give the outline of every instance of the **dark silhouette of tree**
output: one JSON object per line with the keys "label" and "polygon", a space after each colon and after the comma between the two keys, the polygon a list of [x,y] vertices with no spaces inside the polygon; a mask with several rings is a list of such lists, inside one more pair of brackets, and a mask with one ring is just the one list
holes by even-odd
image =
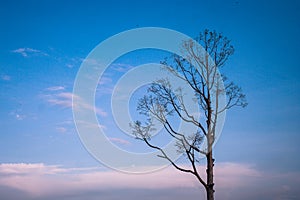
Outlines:
{"label": "dark silhouette of tree", "polygon": [[[234,48],[230,43],[230,39],[215,31],[204,30],[195,40],[184,41],[182,48],[186,55],[185,59],[175,54],[161,62],[166,65],[166,69],[177,78],[184,80],[189,87],[194,91],[194,96],[188,97],[195,99],[195,103],[199,105],[200,111],[203,113],[198,120],[187,107],[184,101],[184,94],[180,88],[173,88],[168,79],[163,79],[153,82],[148,89],[146,95],[140,99],[137,108],[140,114],[147,116],[147,121],[143,123],[139,121],[135,121],[131,126],[133,129],[133,133],[137,138],[142,140],[150,147],[161,152],[159,157],[166,159],[177,169],[183,172],[193,174],[204,187],[206,191],[208,200],[214,200],[214,170],[213,145],[215,141],[218,116],[227,110],[235,106],[245,107],[247,105],[245,96],[237,85],[218,73],[218,69],[224,66],[229,57],[234,53]],[[151,132],[155,129],[150,116],[156,118],[163,126],[167,133],[176,140],[176,147],[178,152],[182,153],[190,164],[190,167],[183,167],[175,163],[160,146],[151,143]],[[187,134],[176,130],[168,116],[175,116],[184,122],[196,127],[196,132]],[[201,177],[197,167],[201,155],[206,158],[206,177]],[[219,102],[219,96],[226,94],[226,102],[222,106]],[[195,41],[201,45],[204,49],[199,49]]]}

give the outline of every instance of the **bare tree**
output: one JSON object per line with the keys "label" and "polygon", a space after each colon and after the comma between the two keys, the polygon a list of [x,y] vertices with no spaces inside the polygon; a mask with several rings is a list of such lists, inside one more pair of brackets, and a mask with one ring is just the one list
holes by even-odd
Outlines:
{"label": "bare tree", "polygon": [[[150,147],[161,152],[159,157],[166,159],[177,169],[183,172],[193,174],[204,187],[206,191],[208,200],[214,200],[214,170],[213,146],[216,136],[216,127],[219,115],[234,106],[238,106],[245,107],[247,104],[244,95],[239,87],[218,73],[218,69],[224,66],[225,63],[234,52],[234,47],[230,44],[230,40],[215,31],[204,30],[195,40],[185,41],[181,49],[186,53],[186,58],[174,55],[162,62],[167,65],[166,69],[172,74],[178,78],[185,81],[188,86],[194,91],[194,95],[188,98],[194,98],[200,109],[203,114],[201,119],[197,119],[193,113],[187,109],[184,99],[184,94],[180,88],[174,88],[168,79],[162,79],[152,83],[144,97],[140,99],[137,108],[140,114],[146,115],[148,119],[146,122],[135,121],[131,126],[133,129],[133,133],[137,138],[142,140]],[[179,152],[184,154],[186,159],[190,163],[190,167],[184,167],[177,164],[169,157],[162,147],[156,145],[151,143],[151,133],[155,129],[150,116],[154,116],[163,126],[166,131],[172,138],[176,140],[176,147]],[[175,116],[184,122],[196,127],[195,132],[187,134],[176,130],[168,116]],[[201,156],[206,158],[206,177],[201,177],[197,165]],[[221,94],[226,94],[227,98],[225,104],[221,105],[218,100]],[[201,45],[204,49],[199,49],[195,41]]]}

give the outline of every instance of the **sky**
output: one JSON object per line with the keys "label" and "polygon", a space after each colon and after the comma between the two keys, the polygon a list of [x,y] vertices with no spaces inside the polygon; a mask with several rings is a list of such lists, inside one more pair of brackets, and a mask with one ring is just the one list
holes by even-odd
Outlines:
{"label": "sky", "polygon": [[[297,55],[300,51],[300,26],[299,15],[300,3],[296,1],[238,1],[234,0],[166,1],[45,1],[1,1],[0,6],[0,179],[0,199],[57,199],[68,200],[85,199],[89,200],[98,199],[108,200],[121,199],[179,199],[184,198],[197,199],[206,197],[202,188],[193,177],[176,171],[171,167],[151,173],[137,175],[122,173],[109,168],[94,158],[83,145],[74,124],[72,109],[73,86],[82,63],[96,46],[108,38],[126,30],[147,27],[161,27],[181,32],[191,37],[195,37],[206,28],[220,32],[231,39],[236,51],[221,71],[243,88],[249,104],[245,109],[233,108],[228,111],[222,133],[214,149],[216,161],[216,199],[299,199],[300,172],[299,121],[300,117],[299,66]],[[121,149],[136,153],[152,151],[113,126],[113,120],[108,96],[112,93],[115,84],[127,72],[138,65],[154,62],[158,63],[166,53],[156,50],[141,50],[121,56],[110,67],[100,81],[96,94],[97,118],[110,141]],[[135,98],[130,103],[129,110],[134,113]]]}

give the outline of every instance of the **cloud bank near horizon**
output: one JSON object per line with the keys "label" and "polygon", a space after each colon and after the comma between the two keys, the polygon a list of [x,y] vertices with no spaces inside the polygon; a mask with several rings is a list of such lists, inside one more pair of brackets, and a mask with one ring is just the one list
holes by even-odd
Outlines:
{"label": "cloud bank near horizon", "polygon": [[[198,198],[205,198],[205,193],[202,187],[192,175],[188,175],[177,171],[171,167],[165,169],[154,173],[144,174],[140,175],[126,174],[94,167],[95,168],[66,168],[55,165],[48,165],[41,163],[8,163],[6,164],[0,164],[0,195],[6,199],[37,199],[44,200],[56,198],[63,199],[84,199],[91,200],[99,198],[104,200],[125,199],[139,198],[144,199],[157,199],[162,200],[167,199]],[[249,165],[234,163],[217,163],[215,176],[216,182],[216,198],[221,199],[255,199],[259,198],[264,199],[296,199],[300,197],[300,193],[296,186],[300,184],[300,173],[286,173],[278,174],[266,172],[262,172]]]}

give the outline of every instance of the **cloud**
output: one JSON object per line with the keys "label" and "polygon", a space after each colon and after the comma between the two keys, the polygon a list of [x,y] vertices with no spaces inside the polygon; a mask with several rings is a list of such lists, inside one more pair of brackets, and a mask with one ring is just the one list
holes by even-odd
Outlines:
{"label": "cloud", "polygon": [[76,67],[74,66],[79,66],[82,62],[84,59],[79,57],[74,57],[72,58],[66,57],[66,61],[64,62],[66,62],[65,66],[71,69],[72,68]]}
{"label": "cloud", "polygon": [[112,83],[112,79],[109,77],[102,76],[98,84],[100,85],[104,85]]}
{"label": "cloud", "polygon": [[[130,196],[128,191],[133,192],[142,192],[140,196],[150,191],[160,200],[167,199],[174,196],[172,199],[178,199],[179,191],[184,194],[187,190],[192,199],[199,198],[205,198],[205,194],[202,188],[193,176],[178,171],[171,167],[165,169],[157,172],[139,175],[121,173],[114,171],[104,171],[100,168],[65,168],[55,165],[46,165],[42,163],[24,164],[26,163],[17,163],[13,164],[0,164],[0,186],[17,190],[33,197],[39,197],[39,199],[50,199],[54,196],[58,199],[62,199],[66,196],[80,194],[83,199],[88,199],[90,194],[97,194],[100,199],[105,196],[109,199],[126,199]],[[216,188],[216,198],[224,200],[253,199],[299,199],[300,193],[297,187],[300,183],[300,172],[273,173],[266,171],[259,171],[250,165],[234,163],[217,163],[215,172]],[[200,166],[199,170],[205,169]]]}
{"label": "cloud", "polygon": [[94,170],[95,168],[68,169],[53,165],[46,165],[42,163],[30,164],[18,163],[20,164],[0,164],[0,185],[13,188],[27,193],[33,196],[48,196],[54,193],[63,195],[77,191],[92,191],[118,189],[154,189],[161,188],[184,187],[195,187],[196,183],[187,176],[174,176],[178,173],[173,170],[166,170],[163,177],[160,173],[155,174],[135,175],[126,174],[113,171]]}
{"label": "cloud", "polygon": [[24,57],[28,57],[30,55],[39,55],[48,56],[48,54],[39,50],[30,48],[21,48],[13,50],[11,52],[20,54]]}
{"label": "cloud", "polygon": [[132,144],[128,141],[120,138],[115,138],[111,137],[108,139],[112,142],[113,142],[123,145],[129,145]]}
{"label": "cloud", "polygon": [[18,175],[23,176],[29,175],[30,176],[35,175],[39,175],[56,174],[59,172],[65,171],[65,170],[54,165],[48,165],[48,166],[42,163],[37,163],[33,164],[29,163],[16,163],[18,164],[12,163],[3,163],[5,164],[0,164],[0,173],[1,175],[5,175],[18,176]]}
{"label": "cloud", "polygon": [[113,63],[111,66],[111,67],[114,71],[121,72],[125,72],[133,68],[134,66],[128,64],[120,63]]}
{"label": "cloud", "polygon": [[59,91],[62,89],[61,86],[56,86],[54,87],[50,87],[50,90],[48,87],[48,91],[53,91],[56,93],[53,93],[42,95],[40,97],[46,100],[49,104],[62,107],[63,108],[83,109],[87,109],[93,111],[94,111],[99,115],[103,117],[107,116],[107,113],[101,109],[87,103],[82,100],[75,102],[80,102],[76,105],[73,101],[73,97],[74,98],[82,99],[71,92]]}
{"label": "cloud", "polygon": [[77,123],[79,123],[81,125],[87,127],[85,128],[90,128],[90,129],[99,127],[99,128],[103,129],[107,129],[107,127],[105,125],[97,123],[93,123],[86,121],[78,120]]}
{"label": "cloud", "polygon": [[46,90],[51,91],[65,90],[65,87],[63,86],[54,86],[46,88]]}
{"label": "cloud", "polygon": [[11,79],[11,77],[7,75],[1,75],[1,80],[8,81],[12,80]]}
{"label": "cloud", "polygon": [[93,66],[97,66],[102,65],[102,62],[97,59],[93,58],[83,58],[80,60],[86,64],[86,65]]}
{"label": "cloud", "polygon": [[76,132],[74,123],[73,119],[69,119],[71,120],[67,120],[57,123],[55,128],[57,132],[66,134],[67,133],[72,133]]}
{"label": "cloud", "polygon": [[67,132],[67,128],[63,127],[56,127],[56,130],[61,133],[66,133]]}
{"label": "cloud", "polygon": [[72,100],[73,94],[69,92],[62,92],[55,94],[50,94],[42,96],[47,99],[45,100],[52,105],[55,105],[60,106],[64,108],[71,108],[72,106]]}

